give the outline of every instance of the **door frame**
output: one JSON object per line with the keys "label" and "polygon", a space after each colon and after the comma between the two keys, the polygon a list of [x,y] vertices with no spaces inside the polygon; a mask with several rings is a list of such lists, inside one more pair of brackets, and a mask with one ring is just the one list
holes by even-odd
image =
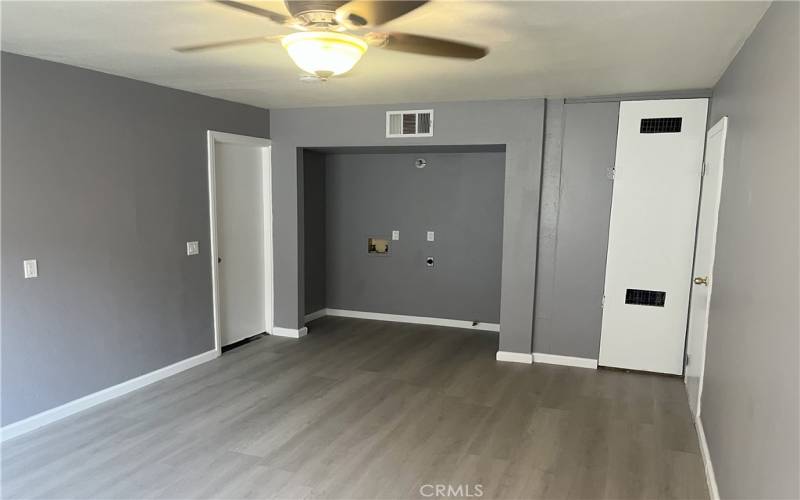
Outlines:
{"label": "door frame", "polygon": [[[722,195],[722,182],[724,182],[724,165],[728,124],[728,116],[724,116],[706,133],[706,142],[704,154],[704,163],[708,148],[708,139],[720,133],[726,133],[721,143],[722,153],[722,160],[719,165],[720,189],[715,202],[715,214],[711,248],[710,247],[712,265],[709,273],[710,279],[706,310],[706,315],[702,330],[701,344],[702,348],[702,355],[700,361],[700,372],[699,376],[695,418],[699,418],[702,410],[702,398],[707,350],[707,337],[709,321],[711,296],[713,292],[713,273],[716,255],[716,248],[719,218],[719,212]],[[687,328],[685,353],[688,354],[691,322],[691,315],[687,319]],[[684,366],[684,385],[689,380]],[[694,265],[697,259],[696,255],[693,263],[692,278],[695,273]],[[696,243],[700,236],[699,231],[695,237]],[[698,231],[699,225],[700,210],[698,210]],[[697,244],[695,244],[695,252],[697,252]],[[702,190],[700,200],[702,204]]]}
{"label": "door frame", "polygon": [[270,321],[266,324],[267,332],[272,332],[274,325],[274,284],[273,219],[271,163],[272,142],[268,139],[216,131],[207,130],[207,159],[210,226],[210,263],[212,275],[213,314],[214,330],[214,347],[218,356],[221,355],[221,338],[218,260],[217,237],[216,182],[215,145],[220,143],[259,147],[263,150],[262,174],[263,183],[262,187],[265,225],[264,238],[265,280],[265,290],[269,291],[269,298],[265,304],[265,311],[269,313]]}

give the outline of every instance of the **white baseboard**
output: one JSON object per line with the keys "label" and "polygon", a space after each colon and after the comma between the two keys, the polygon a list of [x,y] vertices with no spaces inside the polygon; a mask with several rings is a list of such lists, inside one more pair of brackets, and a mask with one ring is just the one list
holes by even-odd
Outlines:
{"label": "white baseboard", "polygon": [[496,361],[513,362],[531,364],[533,361],[533,355],[529,353],[521,353],[505,351],[497,351],[496,356]]}
{"label": "white baseboard", "polygon": [[335,309],[325,309],[325,315],[365,319],[383,321],[440,326],[498,332],[500,328],[500,324],[490,323],[480,323],[473,325],[472,321],[440,318],[424,317],[392,314],[358,311]]}
{"label": "white baseboard", "polygon": [[326,309],[324,308],[311,313],[305,315],[304,319],[305,323],[307,323],[327,315]]}
{"label": "white baseboard", "polygon": [[308,330],[305,326],[299,329],[294,329],[274,326],[271,335],[283,337],[294,338],[300,338],[306,335]]}
{"label": "white baseboard", "polygon": [[5,426],[0,429],[0,441],[5,441],[32,431],[41,427],[131,392],[211,360],[220,355],[215,349],[192,357],[96,392]]}
{"label": "white baseboard", "polygon": [[718,488],[708,446],[701,419],[698,415],[695,419],[695,426],[699,441],[705,472],[710,500],[720,500]]}
{"label": "white baseboard", "polygon": [[598,360],[594,359],[541,353],[533,353],[533,362],[538,363],[552,364],[577,367],[595,369],[597,369],[598,364]]}
{"label": "white baseboard", "polygon": [[576,367],[597,369],[597,360],[586,358],[582,358],[541,353],[521,353],[505,351],[498,351],[495,358],[500,361],[524,363],[528,364],[535,363],[541,363],[552,364]]}

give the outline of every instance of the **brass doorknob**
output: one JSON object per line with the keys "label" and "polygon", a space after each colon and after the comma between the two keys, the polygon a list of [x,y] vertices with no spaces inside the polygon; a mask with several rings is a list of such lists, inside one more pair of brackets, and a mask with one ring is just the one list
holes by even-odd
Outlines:
{"label": "brass doorknob", "polygon": [[704,277],[695,277],[693,281],[694,281],[694,284],[699,285],[708,285],[708,277],[706,276]]}

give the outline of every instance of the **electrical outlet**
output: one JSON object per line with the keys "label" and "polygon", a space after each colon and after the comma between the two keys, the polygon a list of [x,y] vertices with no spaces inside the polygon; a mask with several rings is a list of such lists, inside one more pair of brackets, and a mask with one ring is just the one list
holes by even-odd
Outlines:
{"label": "electrical outlet", "polygon": [[187,255],[195,255],[199,254],[199,242],[197,241],[191,241],[186,243],[186,251]]}
{"label": "electrical outlet", "polygon": [[400,234],[399,230],[393,230],[392,233],[392,240],[396,241],[400,239],[399,233]]}
{"label": "electrical outlet", "polygon": [[427,231],[427,241],[429,242],[433,242],[434,240],[434,231]]}

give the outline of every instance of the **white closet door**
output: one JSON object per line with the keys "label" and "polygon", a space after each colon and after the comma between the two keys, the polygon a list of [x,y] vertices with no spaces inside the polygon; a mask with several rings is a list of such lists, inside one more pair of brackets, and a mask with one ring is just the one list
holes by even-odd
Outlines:
{"label": "white closet door", "polygon": [[265,148],[259,147],[218,142],[215,146],[215,167],[218,263],[221,345],[227,345],[266,331],[271,319],[267,315],[272,312],[266,307],[272,285],[267,283],[265,244],[265,234],[271,234],[270,228],[265,226],[265,221],[263,172]]}
{"label": "white closet door", "polygon": [[621,102],[620,111],[604,297],[604,304],[599,365],[673,374],[682,373],[693,256],[701,177],[708,99],[679,99],[669,100]]}

